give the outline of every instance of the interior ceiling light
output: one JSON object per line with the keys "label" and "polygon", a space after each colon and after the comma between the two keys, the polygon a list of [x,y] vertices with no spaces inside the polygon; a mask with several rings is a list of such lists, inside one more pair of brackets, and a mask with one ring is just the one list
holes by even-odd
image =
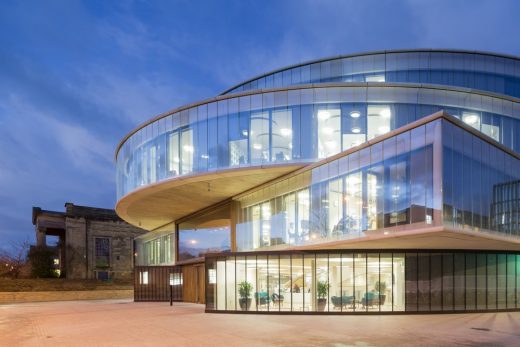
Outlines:
{"label": "interior ceiling light", "polygon": [[351,130],[352,132],[356,134],[360,133],[361,129],[358,127],[353,127]]}
{"label": "interior ceiling light", "polygon": [[255,143],[254,145],[253,143],[253,148],[257,150],[261,150],[262,149],[262,145],[257,143]]}
{"label": "interior ceiling light", "polygon": [[389,108],[384,108],[378,113],[384,118],[390,118],[391,116],[391,112]]}
{"label": "interior ceiling light", "polygon": [[318,111],[318,118],[321,120],[327,120],[331,115],[329,111],[325,110],[322,110]]}
{"label": "interior ceiling light", "polygon": [[477,123],[479,118],[476,114],[466,114],[464,115],[463,116],[463,121],[468,124],[470,124],[472,125]]}
{"label": "interior ceiling light", "polygon": [[387,126],[380,126],[378,129],[379,133],[382,134],[386,133],[390,131],[390,128]]}
{"label": "interior ceiling light", "polygon": [[292,135],[292,130],[288,128],[281,128],[280,130],[280,134],[285,137],[288,137]]}
{"label": "interior ceiling light", "polygon": [[243,137],[244,136],[248,136],[248,131],[246,130],[242,130]]}
{"label": "interior ceiling light", "polygon": [[354,118],[359,118],[360,116],[360,112],[358,111],[352,111],[350,114],[351,117]]}

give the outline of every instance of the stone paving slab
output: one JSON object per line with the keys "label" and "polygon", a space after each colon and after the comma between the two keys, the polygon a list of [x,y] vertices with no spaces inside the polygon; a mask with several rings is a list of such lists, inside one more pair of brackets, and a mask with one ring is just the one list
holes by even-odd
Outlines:
{"label": "stone paving slab", "polygon": [[317,346],[346,347],[399,346],[520,346],[520,312],[456,314],[362,316],[317,316],[269,315],[206,314],[202,305],[175,302],[172,308],[168,303],[135,303],[129,300],[87,301],[54,302],[0,305],[0,346],[201,346],[290,346],[294,347]]}

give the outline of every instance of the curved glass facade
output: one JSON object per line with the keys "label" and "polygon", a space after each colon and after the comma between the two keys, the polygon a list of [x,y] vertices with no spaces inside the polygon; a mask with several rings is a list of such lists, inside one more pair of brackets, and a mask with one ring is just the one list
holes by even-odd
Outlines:
{"label": "curved glass facade", "polygon": [[286,87],[296,85],[335,82],[396,82],[421,83],[456,86],[492,92],[516,97],[520,97],[520,59],[490,54],[473,52],[439,51],[405,51],[401,52],[382,52],[322,60],[283,69],[254,79],[239,85],[223,93],[228,94],[252,90]]}
{"label": "curved glass facade", "polygon": [[510,100],[463,91],[418,86],[380,85],[363,85],[319,86],[226,97],[219,100],[184,109],[156,120],[140,129],[127,138],[117,152],[117,189],[118,199],[139,187],[174,177],[217,170],[270,164],[307,163],[331,156],[440,110],[444,110],[508,147],[520,152],[520,103]]}

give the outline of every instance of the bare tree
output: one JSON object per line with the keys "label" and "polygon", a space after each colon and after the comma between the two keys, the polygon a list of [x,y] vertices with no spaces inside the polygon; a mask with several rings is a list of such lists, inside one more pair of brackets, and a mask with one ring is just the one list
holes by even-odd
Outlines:
{"label": "bare tree", "polygon": [[27,264],[27,257],[30,246],[30,243],[27,238],[26,240],[19,242],[12,243],[10,250],[0,250],[0,276],[4,277],[17,278],[19,277],[23,269]]}

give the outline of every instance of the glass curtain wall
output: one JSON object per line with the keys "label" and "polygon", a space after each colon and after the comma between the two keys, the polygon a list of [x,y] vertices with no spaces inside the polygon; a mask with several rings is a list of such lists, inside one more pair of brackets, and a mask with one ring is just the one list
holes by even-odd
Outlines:
{"label": "glass curtain wall", "polygon": [[257,89],[283,87],[302,84],[336,82],[407,82],[437,84],[457,86],[490,91],[511,96],[520,97],[520,61],[516,59],[475,53],[453,52],[401,52],[363,55],[322,61],[291,68],[268,75],[243,84],[223,94],[229,94]]}
{"label": "glass curtain wall", "polygon": [[443,159],[443,217],[445,225],[457,228],[478,231],[483,230],[497,232],[510,235],[520,235],[520,159],[512,155],[447,121],[443,121],[442,127]]}
{"label": "glass curtain wall", "polygon": [[142,238],[135,239],[135,249],[136,265],[142,266],[153,265],[170,265],[175,263],[175,233],[171,232],[166,234],[162,232],[154,232]]}
{"label": "glass curtain wall", "polygon": [[206,253],[213,252],[228,252],[231,250],[230,231],[230,207],[228,205],[216,209],[212,211],[192,218],[178,224],[178,233],[179,237],[178,248],[179,253],[178,260],[186,260],[201,257]]}
{"label": "glass curtain wall", "polygon": [[241,253],[224,257],[206,257],[208,282],[206,308],[210,311],[318,312],[349,313],[370,312],[374,313],[383,312],[479,311],[520,308],[520,255],[512,253],[491,253],[426,251],[416,252],[346,252],[337,250],[326,252],[274,252],[257,254]]}
{"label": "glass curtain wall", "polygon": [[298,245],[364,236],[369,232],[426,226],[440,224],[441,195],[439,182],[434,177],[434,163],[439,163],[440,151],[441,124],[438,120],[410,130],[297,175],[238,198],[237,251],[253,250],[282,245]]}
{"label": "glass curtain wall", "polygon": [[308,162],[328,157],[363,143],[442,109],[508,147],[520,152],[520,120],[516,118],[520,111],[520,104],[509,100],[463,92],[411,87],[333,87],[282,91],[230,98],[190,108],[160,119],[144,127],[128,138],[118,152],[117,161],[118,198],[139,187],[173,177],[233,167],[255,166],[270,163]]}

